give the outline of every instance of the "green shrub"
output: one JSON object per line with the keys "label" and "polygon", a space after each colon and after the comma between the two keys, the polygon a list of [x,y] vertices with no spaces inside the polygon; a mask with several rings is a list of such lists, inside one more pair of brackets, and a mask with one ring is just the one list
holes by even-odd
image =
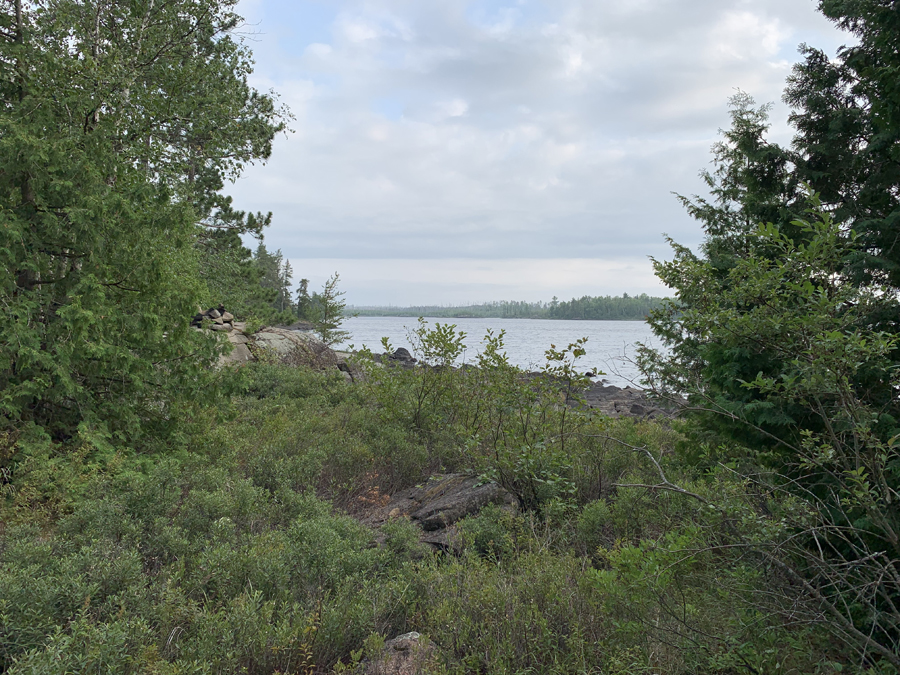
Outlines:
{"label": "green shrub", "polygon": [[576,532],[576,541],[581,552],[588,555],[593,555],[600,547],[611,543],[610,538],[613,531],[611,524],[611,515],[609,506],[604,499],[599,499],[585,505],[578,517],[575,528]]}
{"label": "green shrub", "polygon": [[344,399],[350,392],[342,373],[336,370],[318,371],[302,367],[295,367],[262,361],[248,363],[237,372],[237,376],[241,377],[238,392],[244,396],[261,399],[266,398],[281,398],[296,399],[319,398],[329,405],[334,405]]}
{"label": "green shrub", "polygon": [[522,527],[517,517],[504,508],[494,505],[489,505],[481,510],[477,516],[471,516],[459,522],[458,529],[460,542],[465,550],[470,550],[476,554],[494,562],[511,559],[516,554],[517,540],[522,533]]}
{"label": "green shrub", "polygon": [[426,544],[421,543],[420,539],[421,531],[419,527],[411,522],[406,518],[395,518],[383,524],[379,530],[384,538],[383,549],[391,564],[395,566],[410,561],[419,560],[427,556],[431,548]]}
{"label": "green shrub", "polygon": [[424,612],[422,630],[448,651],[456,664],[450,671],[459,673],[480,672],[496,674],[532,672],[547,673],[600,672],[604,663],[603,651],[595,646],[607,637],[612,626],[599,610],[599,599],[588,583],[589,575],[577,558],[545,552],[520,556],[509,564],[497,564],[474,557],[434,568],[428,578],[432,600]]}
{"label": "green shrub", "polygon": [[[326,672],[370,644],[415,629],[441,646],[448,672],[549,673],[622,672],[718,673],[736,669],[743,659],[765,670],[781,663],[800,673],[820,646],[815,635],[765,619],[758,598],[776,594],[780,582],[732,548],[728,533],[734,523],[761,542],[782,535],[759,525],[757,501],[725,470],[700,472],[671,451],[681,435],[655,422],[611,421],[568,409],[564,423],[557,389],[523,380],[497,362],[495,371],[453,375],[460,395],[445,399],[429,423],[445,425],[426,432],[409,423],[407,401],[390,410],[368,389],[337,386],[334,397],[310,387],[305,396],[240,397],[227,418],[199,415],[188,443],[165,456],[121,454],[101,465],[74,460],[62,471],[28,473],[60,482],[43,489],[55,499],[53,510],[30,525],[25,510],[40,501],[7,502],[8,524],[0,534],[0,668],[52,673],[53,664],[114,672]],[[448,468],[484,473],[501,470],[531,508],[516,515],[494,505],[458,523],[461,557],[431,555],[419,541],[419,529],[404,518],[382,526],[383,545],[376,547],[374,533],[336,508],[342,505],[355,512],[383,504],[385,496]],[[661,478],[642,448],[652,453],[672,481],[721,506],[713,511],[681,493],[616,484],[655,485]],[[293,374],[294,383],[317,382],[318,375]],[[419,377],[415,369],[387,382]]]}

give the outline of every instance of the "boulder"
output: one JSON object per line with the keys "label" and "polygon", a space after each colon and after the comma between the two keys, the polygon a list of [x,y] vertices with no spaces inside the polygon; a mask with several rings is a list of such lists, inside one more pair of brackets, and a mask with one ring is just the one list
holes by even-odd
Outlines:
{"label": "boulder", "polygon": [[415,363],[416,359],[412,356],[408,350],[402,347],[396,349],[394,353],[389,356],[391,360],[409,363]]}
{"label": "boulder", "polygon": [[362,382],[365,378],[365,371],[356,364],[353,360],[353,352],[335,351],[337,362],[337,368],[345,374],[345,378],[350,382]]}
{"label": "boulder", "polygon": [[476,514],[488,504],[496,503],[505,505],[511,509],[515,509],[515,498],[494,482],[483,483],[477,476],[458,474],[446,474],[431,477],[425,484],[395,493],[386,504],[367,513],[361,520],[370,526],[377,527],[389,520],[400,517],[406,517],[421,527],[424,532],[422,541],[440,549],[447,548],[449,531],[456,522],[468,516]]}
{"label": "boulder", "polygon": [[438,649],[435,645],[417,632],[410,632],[386,641],[380,653],[361,662],[354,672],[358,675],[425,675],[429,673],[442,672]]}
{"label": "boulder", "polygon": [[330,349],[327,345],[309,333],[286,330],[281,328],[265,327],[250,337],[253,345],[252,350],[268,349],[283,363],[288,365],[309,367],[321,370],[338,367],[338,359],[334,351]]}
{"label": "boulder", "polygon": [[247,345],[248,344],[236,343],[238,344],[232,343],[233,347],[232,352],[221,359],[219,363],[243,364],[255,360],[255,358]]}
{"label": "boulder", "polygon": [[320,370],[333,368],[342,370],[349,381],[355,381],[363,375],[348,364],[326,345],[310,333],[300,332],[274,327],[265,327],[253,334],[245,334],[246,322],[233,321],[233,316],[221,307],[201,312],[193,318],[192,325],[200,331],[205,319],[210,330],[225,333],[232,346],[231,352],[220,357],[218,365],[241,364],[257,360],[261,353],[268,352],[278,361],[287,365],[308,367]]}

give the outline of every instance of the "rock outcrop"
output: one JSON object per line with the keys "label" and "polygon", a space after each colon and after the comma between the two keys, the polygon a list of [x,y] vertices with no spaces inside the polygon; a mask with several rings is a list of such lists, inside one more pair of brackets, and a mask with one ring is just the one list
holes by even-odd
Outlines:
{"label": "rock outcrop", "polygon": [[476,514],[488,504],[502,504],[515,509],[515,498],[494,482],[483,483],[479,477],[461,474],[446,474],[431,477],[425,484],[394,493],[386,504],[368,512],[361,520],[372,527],[378,527],[391,519],[403,517],[420,526],[423,531],[421,541],[441,550],[449,548],[454,530],[454,524],[465,517]]}
{"label": "rock outcrop", "polygon": [[282,363],[293,366],[302,366],[320,370],[338,367],[339,360],[336,354],[324,343],[308,332],[294,331],[282,328],[265,327],[250,336],[252,346],[250,351],[268,350]]}
{"label": "rock outcrop", "polygon": [[217,308],[202,311],[193,317],[192,324],[198,331],[206,329],[224,333],[232,347],[231,353],[219,357],[219,366],[238,365],[259,360],[264,355],[286,365],[307,367],[318,370],[334,369],[343,371],[348,380],[353,380],[361,374],[348,364],[346,355],[339,355],[310,332],[277,327],[264,327],[253,333],[246,333],[246,323],[238,321],[221,305]]}

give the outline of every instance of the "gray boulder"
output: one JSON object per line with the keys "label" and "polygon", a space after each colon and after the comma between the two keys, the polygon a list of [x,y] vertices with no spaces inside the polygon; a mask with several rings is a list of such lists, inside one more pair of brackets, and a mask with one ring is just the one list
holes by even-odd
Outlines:
{"label": "gray boulder", "polygon": [[408,350],[402,347],[400,347],[393,352],[388,358],[392,360],[397,361],[404,363],[416,363],[416,359],[412,356]]}
{"label": "gray boulder", "polygon": [[293,331],[281,328],[265,327],[250,336],[252,341],[251,351],[257,352],[262,349],[270,350],[278,360],[287,365],[303,366],[321,370],[337,367],[339,362],[336,353],[310,333]]}
{"label": "gray boulder", "polygon": [[365,659],[354,671],[357,675],[426,675],[430,673],[443,672],[438,649],[434,644],[417,632],[410,632],[386,641],[381,652],[373,657]]}
{"label": "gray boulder", "polygon": [[395,493],[386,504],[368,512],[361,520],[372,527],[379,527],[389,520],[402,517],[408,518],[423,530],[421,541],[435,548],[445,550],[451,546],[455,523],[468,516],[475,515],[489,504],[501,504],[515,510],[515,498],[494,482],[482,483],[479,477],[461,474],[446,474],[432,477],[424,484]]}
{"label": "gray boulder", "polygon": [[214,323],[209,326],[211,330],[224,332],[232,348],[231,352],[220,357],[219,365],[238,365],[257,360],[264,354],[286,365],[308,367],[319,370],[338,369],[342,361],[333,350],[310,333],[296,332],[281,328],[265,327],[253,334],[246,334],[244,322],[219,324]]}

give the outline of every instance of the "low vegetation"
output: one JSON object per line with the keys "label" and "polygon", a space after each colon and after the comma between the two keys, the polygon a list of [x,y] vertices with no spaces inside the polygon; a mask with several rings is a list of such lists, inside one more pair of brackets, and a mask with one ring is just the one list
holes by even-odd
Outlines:
{"label": "low vegetation", "polygon": [[[805,605],[748,537],[762,541],[781,536],[764,510],[771,502],[728,472],[698,471],[684,451],[692,446],[683,432],[662,423],[602,419],[559,403],[579,385],[572,366],[579,346],[549,354],[548,379],[528,382],[502,358],[502,336],[490,337],[479,371],[451,369],[457,333],[441,326],[419,332],[426,348],[417,354],[435,368],[378,368],[364,384],[351,385],[339,376],[259,362],[240,371],[238,390],[228,407],[187,409],[182,441],[151,452],[113,452],[6,441],[7,468],[0,540],[0,666],[9,673],[106,672],[128,673],[339,672],[390,637],[414,629],[440,647],[443,673],[719,672],[750,668],[755,672],[835,672],[847,659]],[[497,480],[517,497],[518,511],[491,507],[461,522],[452,553],[438,553],[419,543],[417,528],[404,518],[384,524],[380,537],[354,519],[384,494],[424,481],[433,473],[470,472]],[[621,485],[658,486],[660,468],[683,492]],[[735,533],[737,522],[756,528]]]}
{"label": "low vegetation", "polygon": [[[732,126],[714,148],[708,198],[682,198],[707,235],[698,253],[674,243],[674,258],[655,267],[674,295],[651,309],[649,321],[669,351],[641,351],[641,366],[655,395],[682,403],[678,417],[657,421],[605,418],[582,405],[584,342],[548,347],[546,368],[538,377],[519,372],[503,355],[503,333],[488,333],[475,367],[457,367],[464,339],[451,325],[420,325],[411,334],[417,367],[359,355],[354,378],[280,365],[265,357],[235,370],[214,365],[228,346],[220,334],[189,327],[197,308],[228,301],[247,328],[300,315],[317,319],[323,337],[339,339],[343,303],[335,275],[320,295],[302,281],[295,305],[282,253],[245,249],[241,235],[261,236],[270,216],[237,212],[222,190],[250,162],[264,160],[290,113],[247,84],[252,62],[232,0],[108,3],[0,0],[0,307],[0,671],[11,673],[345,673],[355,671],[397,634],[417,630],[435,645],[434,673],[849,673],[881,675],[900,672],[900,317],[898,36],[896,4],[880,0],[821,0],[820,9],[855,38],[833,58],[806,46],[785,92],[796,134],[789,149],[767,142],[768,110],[743,93],[732,98]],[[445,550],[423,545],[416,524],[398,516],[373,529],[364,517],[402,489],[454,471],[498,483],[516,507],[488,506],[459,522]]]}

